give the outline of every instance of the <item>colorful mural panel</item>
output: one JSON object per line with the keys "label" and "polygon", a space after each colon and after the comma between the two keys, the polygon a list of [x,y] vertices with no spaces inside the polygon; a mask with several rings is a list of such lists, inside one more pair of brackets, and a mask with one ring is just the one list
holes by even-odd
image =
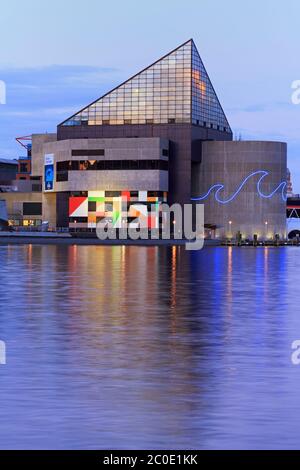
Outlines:
{"label": "colorful mural panel", "polygon": [[80,228],[95,229],[98,222],[105,218],[107,219],[113,228],[123,228],[134,227],[154,229],[159,227],[159,207],[161,203],[166,202],[167,198],[167,193],[158,193],[143,191],[136,192],[124,191],[89,191],[86,196],[71,196],[69,199],[69,224],[70,228],[78,228],[80,223]]}

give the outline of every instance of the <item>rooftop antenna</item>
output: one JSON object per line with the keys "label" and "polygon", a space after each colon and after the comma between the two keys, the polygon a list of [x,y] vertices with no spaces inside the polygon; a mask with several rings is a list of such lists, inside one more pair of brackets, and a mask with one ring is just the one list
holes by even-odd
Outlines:
{"label": "rooftop antenna", "polygon": [[31,147],[32,138],[31,134],[30,136],[26,136],[18,137],[16,139],[17,142],[27,150],[29,145]]}

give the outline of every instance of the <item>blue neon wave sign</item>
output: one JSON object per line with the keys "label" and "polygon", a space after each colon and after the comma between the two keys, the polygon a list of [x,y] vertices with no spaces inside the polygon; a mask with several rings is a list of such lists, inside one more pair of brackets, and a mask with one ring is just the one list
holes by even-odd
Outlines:
{"label": "blue neon wave sign", "polygon": [[281,182],[271,193],[265,194],[261,191],[260,186],[265,177],[271,174],[267,171],[263,170],[259,170],[252,173],[247,176],[242,182],[234,193],[229,198],[225,199],[221,199],[220,192],[225,189],[225,185],[221,183],[215,184],[209,188],[206,194],[190,199],[193,201],[202,201],[208,198],[211,193],[216,189],[214,196],[216,201],[221,204],[227,204],[236,198],[248,181],[255,176],[260,175],[260,177],[257,182],[257,192],[260,197],[265,199],[269,199],[273,197],[278,191],[281,191],[281,197],[285,203],[287,199],[286,194],[286,190],[287,182],[285,181]]}

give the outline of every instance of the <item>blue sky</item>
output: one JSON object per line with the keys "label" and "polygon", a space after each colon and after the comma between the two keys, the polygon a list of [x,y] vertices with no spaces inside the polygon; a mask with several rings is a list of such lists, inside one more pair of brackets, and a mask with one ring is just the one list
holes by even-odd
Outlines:
{"label": "blue sky", "polygon": [[14,140],[16,136],[55,130],[57,124],[108,90],[193,36],[235,134],[241,134],[244,139],[267,139],[287,141],[289,146],[288,160],[293,177],[294,189],[300,193],[300,106],[293,105],[291,99],[293,81],[300,78],[299,54],[300,38],[299,28],[300,0],[256,0],[241,2],[237,0],[217,1],[205,0],[154,0],[150,2],[134,0],[107,2],[92,0],[71,0],[44,2],[36,0],[27,0],[24,8],[18,0],[11,0],[1,5],[0,20],[0,80],[5,80],[7,87],[7,105],[0,105],[0,157],[17,157],[22,151]]}

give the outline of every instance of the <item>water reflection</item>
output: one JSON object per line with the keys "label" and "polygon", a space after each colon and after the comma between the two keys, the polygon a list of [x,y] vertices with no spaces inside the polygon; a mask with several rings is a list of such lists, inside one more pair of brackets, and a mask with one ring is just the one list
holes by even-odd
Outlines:
{"label": "water reflection", "polygon": [[0,448],[231,448],[298,447],[297,434],[300,429],[297,390],[300,370],[290,365],[290,343],[300,335],[300,323],[297,313],[299,291],[293,288],[295,276],[300,267],[297,248],[208,248],[199,252],[186,252],[183,247],[160,248],[128,247],[30,246],[0,246],[1,281],[0,288],[0,338],[7,342],[8,365],[0,368]]}

